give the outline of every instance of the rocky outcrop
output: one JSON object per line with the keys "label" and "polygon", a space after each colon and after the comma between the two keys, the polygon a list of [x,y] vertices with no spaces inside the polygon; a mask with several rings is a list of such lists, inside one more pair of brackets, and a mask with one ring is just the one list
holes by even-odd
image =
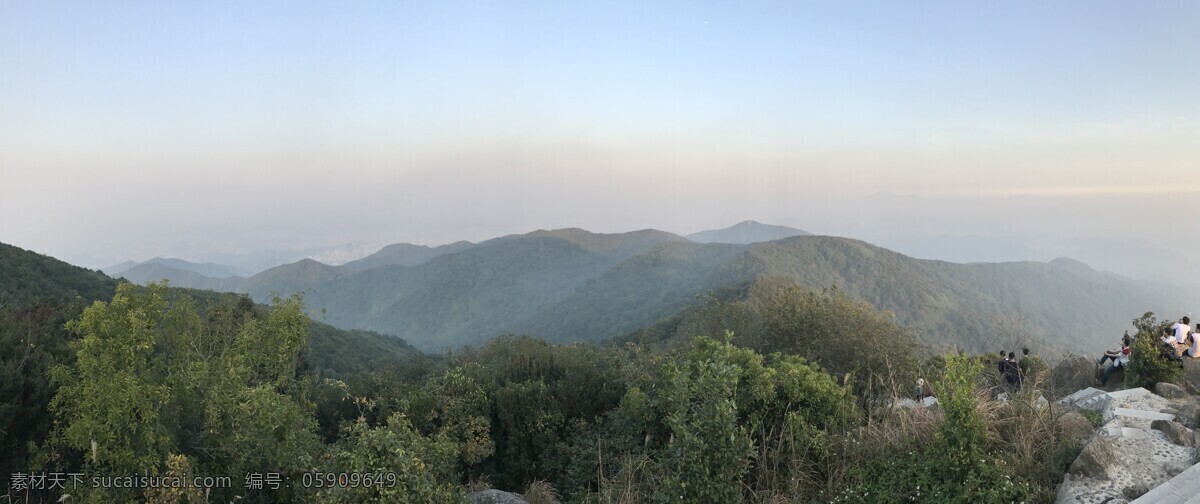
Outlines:
{"label": "rocky outcrop", "polygon": [[[1096,378],[1097,365],[1095,361],[1086,357],[1076,356],[1064,359],[1055,366],[1051,372],[1051,394],[1056,399],[1081,389],[1092,386]],[[1110,383],[1115,379],[1110,379]]]}
{"label": "rocky outcrop", "polygon": [[527,500],[518,494],[491,489],[470,493],[468,498],[472,504],[528,504]]}
{"label": "rocky outcrop", "polygon": [[1070,473],[1095,478],[1107,478],[1108,470],[1116,461],[1114,446],[1115,442],[1113,438],[1099,437],[1088,444],[1070,467]]}
{"label": "rocky outcrop", "polygon": [[1194,433],[1189,429],[1178,422],[1163,420],[1156,420],[1151,423],[1151,428],[1164,433],[1169,441],[1177,445],[1182,446],[1192,447],[1196,446],[1195,437]]}
{"label": "rocky outcrop", "polygon": [[1182,399],[1187,397],[1187,392],[1181,387],[1172,383],[1160,382],[1155,385],[1154,392],[1160,396],[1169,399]]}
{"label": "rocky outcrop", "polygon": [[1200,405],[1193,401],[1182,405],[1178,408],[1177,417],[1177,421],[1189,428],[1197,428],[1200,424]]}
{"label": "rocky outcrop", "polygon": [[1056,419],[1056,423],[1061,433],[1061,440],[1068,443],[1082,442],[1088,439],[1095,430],[1088,418],[1076,411],[1068,411]]}
{"label": "rocky outcrop", "polygon": [[[1172,400],[1141,387],[1122,390],[1105,392],[1090,388],[1081,390],[1059,400],[1056,404],[1078,411],[1089,410],[1098,412],[1104,422],[1072,466],[1070,474],[1064,480],[1055,502],[1059,504],[1109,504],[1134,501],[1140,504],[1160,502],[1167,495],[1182,489],[1197,495],[1190,482],[1200,481],[1200,465],[1193,467],[1200,450],[1194,446],[1200,443],[1200,437],[1183,425],[1178,417],[1196,414],[1192,404],[1200,404],[1193,396]],[[1163,393],[1172,394],[1170,387],[1162,387]]]}

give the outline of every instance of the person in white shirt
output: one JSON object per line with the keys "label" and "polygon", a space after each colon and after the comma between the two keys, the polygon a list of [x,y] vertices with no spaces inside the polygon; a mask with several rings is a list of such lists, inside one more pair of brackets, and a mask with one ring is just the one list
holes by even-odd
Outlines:
{"label": "person in white shirt", "polygon": [[1184,353],[1186,355],[1194,359],[1200,357],[1200,323],[1197,323],[1195,331],[1191,333],[1192,343],[1191,348]]}
{"label": "person in white shirt", "polygon": [[1128,339],[1122,342],[1122,348],[1116,359],[1115,357],[1113,364],[1106,368],[1101,379],[1099,382],[1101,386],[1106,386],[1107,382],[1112,374],[1118,369],[1122,369],[1127,367],[1129,363],[1129,359],[1131,352]]}
{"label": "person in white shirt", "polygon": [[1189,317],[1185,316],[1179,321],[1170,327],[1174,333],[1175,341],[1176,345],[1184,344],[1187,336],[1191,330]]}
{"label": "person in white shirt", "polygon": [[1169,332],[1164,341],[1174,347],[1176,355],[1183,355],[1189,350],[1190,344],[1187,340],[1191,330],[1190,325],[1190,317],[1184,316],[1180,321],[1170,326]]}

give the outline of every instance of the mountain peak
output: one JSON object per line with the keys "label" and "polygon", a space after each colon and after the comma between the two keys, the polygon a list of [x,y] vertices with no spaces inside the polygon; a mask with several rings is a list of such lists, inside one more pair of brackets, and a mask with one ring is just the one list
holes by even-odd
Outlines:
{"label": "mountain peak", "polygon": [[390,265],[413,266],[421,264],[439,256],[458,252],[474,247],[476,244],[466,241],[459,241],[453,243],[432,247],[408,243],[398,243],[387,245],[375,253],[343,265],[344,268],[350,271],[361,271],[377,267]]}
{"label": "mountain peak", "polygon": [[808,235],[812,234],[802,230],[783,226],[763,224],[754,220],[746,220],[724,229],[711,230],[699,232],[686,236],[689,240],[699,243],[720,243],[747,244],[771,241],[798,236]]}

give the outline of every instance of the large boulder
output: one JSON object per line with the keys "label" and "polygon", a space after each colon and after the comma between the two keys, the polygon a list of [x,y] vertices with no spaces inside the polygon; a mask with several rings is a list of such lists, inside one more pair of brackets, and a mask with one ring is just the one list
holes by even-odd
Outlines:
{"label": "large boulder", "polygon": [[1107,479],[1109,468],[1116,463],[1115,448],[1115,439],[1105,437],[1098,437],[1090,442],[1071,465],[1070,472],[1074,474],[1095,478]]}
{"label": "large boulder", "polygon": [[1200,405],[1193,401],[1189,401],[1179,407],[1176,416],[1176,420],[1188,428],[1197,428],[1200,424]]}
{"label": "large boulder", "polygon": [[1195,437],[1194,433],[1188,428],[1177,422],[1165,420],[1154,420],[1151,424],[1152,429],[1163,432],[1170,441],[1175,444],[1181,446],[1192,447],[1196,446]]}
{"label": "large boulder", "polygon": [[1056,418],[1056,423],[1061,433],[1061,438],[1065,443],[1082,442],[1088,439],[1095,430],[1088,418],[1076,411],[1069,410]]}
{"label": "large boulder", "polygon": [[[1081,389],[1092,386],[1096,379],[1097,366],[1096,361],[1086,357],[1074,356],[1062,360],[1052,369],[1050,387],[1053,398],[1057,399]],[[1116,378],[1110,378],[1110,383],[1114,382]]]}
{"label": "large boulder", "polygon": [[481,491],[470,493],[468,498],[472,504],[529,504],[521,495],[494,489],[489,489]]}
{"label": "large boulder", "polygon": [[1160,382],[1155,385],[1154,392],[1159,396],[1170,399],[1182,399],[1187,397],[1187,392],[1181,387],[1172,383]]}

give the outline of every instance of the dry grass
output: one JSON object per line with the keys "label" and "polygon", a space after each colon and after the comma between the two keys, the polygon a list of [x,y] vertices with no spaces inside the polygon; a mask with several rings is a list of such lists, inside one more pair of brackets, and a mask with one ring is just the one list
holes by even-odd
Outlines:
{"label": "dry grass", "polygon": [[529,504],[558,504],[560,498],[555,488],[549,482],[542,480],[536,480],[531,482],[526,491],[524,497]]}
{"label": "dry grass", "polygon": [[470,493],[486,490],[493,488],[489,477],[485,474],[484,474],[470,480],[467,485],[467,491]]}

